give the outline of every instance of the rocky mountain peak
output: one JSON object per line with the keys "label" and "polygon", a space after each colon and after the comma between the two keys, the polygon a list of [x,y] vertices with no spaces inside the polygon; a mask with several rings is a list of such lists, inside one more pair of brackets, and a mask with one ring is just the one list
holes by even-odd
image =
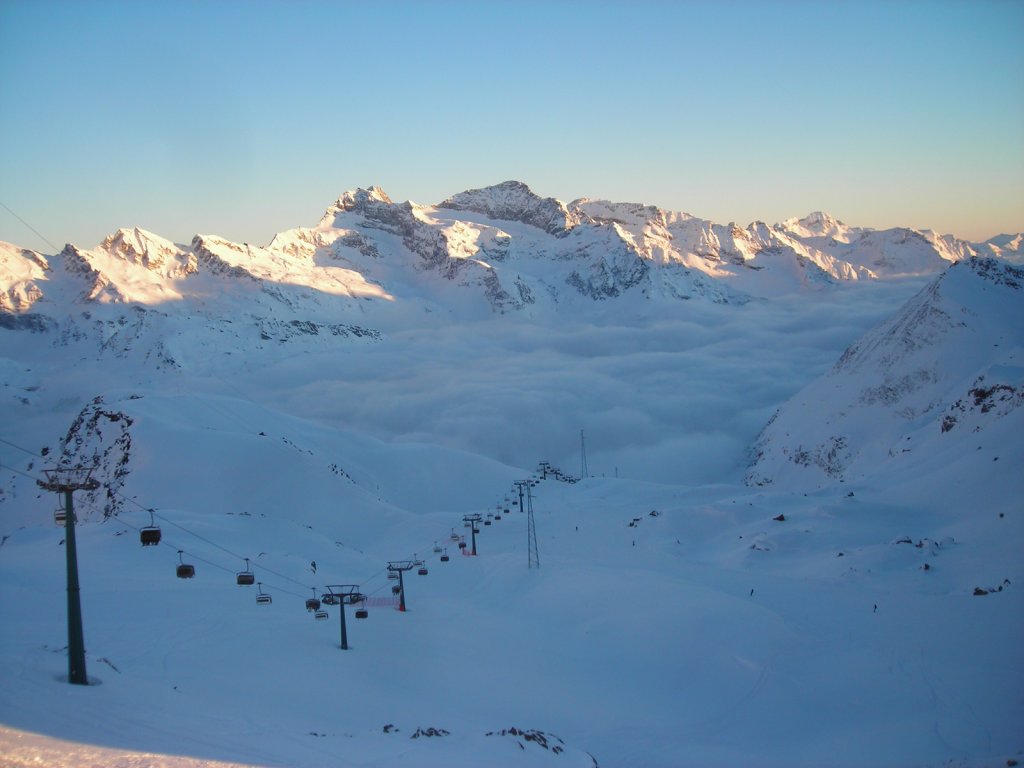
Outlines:
{"label": "rocky mountain peak", "polygon": [[828,213],[821,211],[814,211],[799,219],[790,219],[783,222],[783,228],[796,231],[803,236],[820,237],[833,237],[844,234],[849,228],[844,223]]}
{"label": "rocky mountain peak", "polygon": [[166,263],[167,259],[180,253],[180,249],[172,242],[138,227],[132,228],[121,228],[104,239],[98,247],[102,250],[136,264],[150,268],[157,268]]}
{"label": "rocky mountain peak", "polygon": [[369,205],[382,203],[390,206],[394,202],[380,186],[373,186],[369,188],[359,188],[343,192],[334,203],[326,210],[325,219],[330,218],[340,212],[356,211],[357,212],[364,211]]}
{"label": "rocky mountain peak", "polygon": [[579,214],[572,213],[563,202],[551,197],[543,198],[537,195],[524,183],[512,180],[488,187],[461,192],[438,204],[438,208],[475,212],[493,219],[521,222],[541,229],[556,236],[563,236],[580,222]]}

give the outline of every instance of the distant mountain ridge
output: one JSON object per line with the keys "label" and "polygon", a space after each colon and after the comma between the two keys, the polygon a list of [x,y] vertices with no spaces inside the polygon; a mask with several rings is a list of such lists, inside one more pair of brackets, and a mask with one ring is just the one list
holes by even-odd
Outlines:
{"label": "distant mountain ridge", "polygon": [[379,186],[345,192],[326,210],[318,225],[279,232],[266,247],[234,243],[215,236],[197,234],[189,244],[176,244],[137,227],[120,229],[89,250],[69,244],[58,254],[46,255],[7,244],[0,245],[0,310],[12,314],[36,313],[49,318],[63,317],[71,307],[132,304],[171,313],[180,304],[189,312],[216,313],[214,298],[265,319],[326,323],[362,321],[387,325],[390,315],[438,313],[471,318],[506,312],[599,311],[657,303],[692,299],[731,304],[853,280],[936,274],[955,262],[979,255],[1018,259],[1022,235],[1002,235],[977,245],[946,235],[904,228],[881,230],[851,227],[822,212],[776,224],[725,225],[652,206],[581,198],[568,203],[538,196],[521,182],[510,181],[459,193],[434,206],[393,202]]}

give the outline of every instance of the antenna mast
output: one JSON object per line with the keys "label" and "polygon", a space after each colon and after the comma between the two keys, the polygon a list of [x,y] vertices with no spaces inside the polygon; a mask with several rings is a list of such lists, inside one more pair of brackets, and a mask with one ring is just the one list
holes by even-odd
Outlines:
{"label": "antenna mast", "polygon": [[533,506],[532,501],[532,488],[533,482],[527,484],[528,524],[528,568],[540,567]]}
{"label": "antenna mast", "polygon": [[581,429],[581,478],[587,478],[588,476],[587,460],[586,459],[585,446],[584,431]]}

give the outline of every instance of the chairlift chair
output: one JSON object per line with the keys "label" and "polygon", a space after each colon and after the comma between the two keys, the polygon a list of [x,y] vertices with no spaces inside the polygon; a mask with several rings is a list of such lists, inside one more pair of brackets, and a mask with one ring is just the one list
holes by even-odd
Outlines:
{"label": "chairlift chair", "polygon": [[364,607],[355,610],[355,618],[360,620],[368,618],[368,610]]}
{"label": "chairlift chair", "polygon": [[339,604],[340,602],[339,596],[331,592],[327,592],[329,593],[323,595],[320,602],[324,605],[331,605],[331,606]]}
{"label": "chairlift chair", "polygon": [[178,578],[186,579],[195,577],[195,567],[190,564],[185,564],[183,561],[183,550],[178,550],[179,558],[179,564],[176,569],[176,574]]}
{"label": "chairlift chair", "polygon": [[316,595],[316,588],[312,588],[313,590],[313,598],[306,599],[305,604],[306,610],[315,612],[320,610],[321,602]]}
{"label": "chairlift chair", "polygon": [[400,594],[401,590],[400,586],[396,584],[392,586],[392,594],[396,595]]}
{"label": "chairlift chair", "polygon": [[328,612],[322,609],[316,611],[314,615],[315,620],[319,621],[328,619],[329,617]]}
{"label": "chairlift chair", "polygon": [[432,552],[436,553],[440,553],[442,551],[442,547],[435,541]]}
{"label": "chairlift chair", "polygon": [[485,526],[489,526],[492,524],[491,520],[485,520],[484,523]]}
{"label": "chairlift chair", "polygon": [[62,527],[66,526],[67,516],[66,511],[62,508],[58,508],[54,513],[54,521],[57,526]]}
{"label": "chairlift chair", "polygon": [[447,552],[447,550],[445,547],[444,553],[441,555],[440,560],[442,562],[449,562],[450,558]]}
{"label": "chairlift chair", "polygon": [[428,570],[425,566],[421,566],[417,571],[418,575],[423,576],[429,575],[428,574]]}
{"label": "chairlift chair", "polygon": [[397,571],[389,571],[387,579],[392,580],[397,580],[399,579],[399,575]]}
{"label": "chairlift chair", "polygon": [[268,605],[272,603],[272,599],[271,595],[262,592],[262,588],[261,583],[258,583],[259,592],[256,598],[256,603],[259,605]]}
{"label": "chairlift chair", "polygon": [[245,558],[246,565],[245,570],[237,573],[236,582],[239,585],[253,585],[255,581],[254,573],[249,570],[249,559]]}
{"label": "chairlift chair", "polygon": [[140,529],[140,541],[143,546],[151,546],[158,545],[161,540],[161,529],[155,525],[153,517],[153,510],[149,510],[151,515],[151,524]]}
{"label": "chairlift chair", "polygon": [[462,541],[460,541],[458,545],[459,549],[462,550],[466,549],[466,542]]}

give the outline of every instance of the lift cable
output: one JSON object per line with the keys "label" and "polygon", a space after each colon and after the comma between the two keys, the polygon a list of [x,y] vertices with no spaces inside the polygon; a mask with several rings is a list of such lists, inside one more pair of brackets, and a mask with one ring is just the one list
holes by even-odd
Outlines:
{"label": "lift cable", "polygon": [[12,442],[0,437],[0,442],[4,443],[25,453],[36,458],[43,459],[44,457],[35,452],[25,448]]}
{"label": "lift cable", "polygon": [[[217,549],[235,558],[242,560],[247,558],[199,534],[159,513],[120,491],[108,488],[112,494],[171,525]],[[314,588],[264,565],[259,565],[260,569],[306,589]],[[45,457],[0,437],[0,441],[38,459],[45,460]],[[234,572],[221,565],[212,563],[186,550],[182,550],[191,557],[230,573]],[[380,569],[362,582],[364,584],[371,584],[386,571],[385,567]],[[2,468],[8,469],[32,480],[38,480],[34,476],[10,466],[1,464]],[[389,585],[386,579],[378,588],[364,593],[368,596],[375,594]],[[123,520],[118,514],[112,516],[126,526],[139,531],[139,528]],[[278,587],[274,588],[289,594],[296,595]]]}
{"label": "lift cable", "polygon": [[[118,491],[113,491],[114,494],[138,507],[142,510],[153,514],[153,516],[224,552],[240,560],[245,560],[246,557],[235,552],[200,534],[193,531],[150,508],[146,507],[134,499]],[[313,587],[274,570],[264,565],[259,565],[260,569],[268,572],[276,576],[306,589],[312,589]]]}
{"label": "lift cable", "polygon": [[[204,558],[192,551],[183,549],[183,548],[166,540],[161,540],[160,544],[168,547],[177,552],[181,552],[187,555],[191,558],[230,574],[236,574],[235,570],[220,564]],[[114,516],[114,519],[117,523],[138,531],[142,529],[140,527],[126,521],[119,516]],[[278,586],[264,582],[278,591],[300,598],[304,596]]]}

